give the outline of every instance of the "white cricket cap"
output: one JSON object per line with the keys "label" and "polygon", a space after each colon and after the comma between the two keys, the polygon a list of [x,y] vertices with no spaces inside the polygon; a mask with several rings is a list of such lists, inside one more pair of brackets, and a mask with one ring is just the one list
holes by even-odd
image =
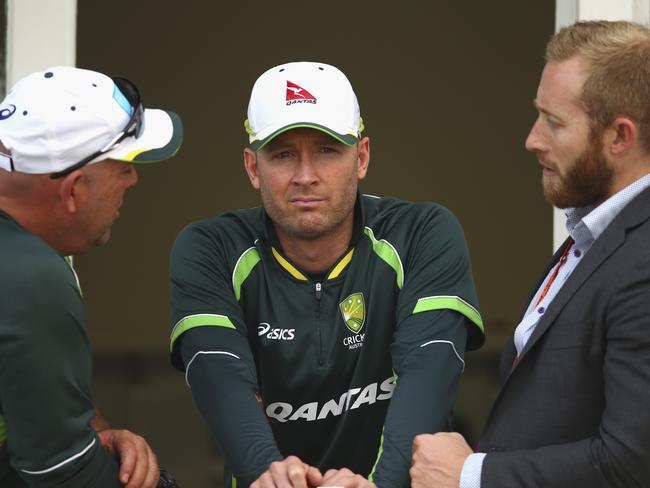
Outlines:
{"label": "white cricket cap", "polygon": [[363,124],[357,99],[352,87],[345,74],[335,67],[327,64],[314,62],[292,62],[269,69],[258,78],[253,87],[248,107],[248,118],[244,124],[249,137],[249,142],[253,151],[258,151],[277,135],[294,128],[303,127],[318,129],[348,145],[356,144],[361,135]]}
{"label": "white cricket cap", "polygon": [[[9,151],[10,155],[0,155],[0,168],[11,171],[35,174],[46,174],[64,171],[97,152],[109,147],[123,133],[135,110],[143,110],[128,98],[130,94],[123,93],[112,78],[98,72],[71,67],[53,67],[42,72],[33,73],[20,80],[12,89],[0,105],[0,141]],[[183,135],[181,119],[176,113],[155,109],[144,109],[139,133],[127,137],[113,148],[91,160],[87,164],[109,159],[138,163],[162,161],[174,155],[181,145]]]}

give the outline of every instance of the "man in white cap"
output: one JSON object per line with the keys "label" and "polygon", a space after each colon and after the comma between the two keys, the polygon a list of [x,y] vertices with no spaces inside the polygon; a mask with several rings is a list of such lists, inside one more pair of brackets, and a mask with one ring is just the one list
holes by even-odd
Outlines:
{"label": "man in white cap", "polygon": [[370,159],[370,140],[362,135],[363,126],[355,93],[343,72],[324,63],[298,62],[275,67],[262,74],[253,87],[246,124],[250,146],[244,149],[244,165],[252,186],[260,192],[263,206],[229,213],[189,225],[176,240],[171,259],[172,299],[172,362],[184,372],[196,402],[225,454],[227,486],[297,486],[316,485],[359,486],[374,483],[381,487],[407,487],[412,438],[419,433],[447,430],[466,347],[480,347],[483,337],[465,240],[458,222],[449,211],[433,203],[416,204],[392,198],[372,197],[358,193],[358,181],[365,177]]}
{"label": "man in white cap", "polygon": [[69,67],[57,67],[30,75],[16,83],[0,106],[0,486],[7,488],[31,486],[38,487],[153,487],[158,483],[159,470],[156,458],[144,439],[127,431],[110,429],[94,409],[91,394],[91,356],[86,329],[83,300],[75,272],[65,256],[76,255],[108,241],[112,224],[118,216],[126,189],[138,182],[134,163],[161,161],[174,155],[182,142],[182,124],[175,113],[143,108],[136,86],[124,78],[112,79],[100,73]]}

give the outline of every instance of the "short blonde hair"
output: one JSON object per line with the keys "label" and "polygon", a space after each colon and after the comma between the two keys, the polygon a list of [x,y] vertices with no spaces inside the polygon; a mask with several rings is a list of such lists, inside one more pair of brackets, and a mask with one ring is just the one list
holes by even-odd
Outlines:
{"label": "short blonde hair", "polygon": [[591,120],[593,130],[601,131],[610,125],[617,116],[626,116],[638,125],[640,140],[646,151],[650,152],[650,29],[640,24],[624,21],[584,21],[563,28],[552,37],[546,48],[546,62],[559,62],[578,57],[587,62],[590,72],[584,84],[581,98],[584,108]]}

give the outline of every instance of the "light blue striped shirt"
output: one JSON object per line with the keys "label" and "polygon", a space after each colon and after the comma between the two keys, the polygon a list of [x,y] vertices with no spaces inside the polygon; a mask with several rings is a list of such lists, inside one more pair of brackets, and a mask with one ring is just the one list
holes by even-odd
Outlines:
{"label": "light blue striped shirt", "polygon": [[[539,299],[556,266],[551,269],[530,303],[521,321],[515,330],[514,337],[515,346],[518,354],[520,354],[546,310],[572,272],[590,249],[594,241],[601,235],[622,209],[644,190],[650,186],[650,175],[649,173],[615,194],[597,207],[569,208],[565,213],[567,218],[566,225],[569,235],[573,238],[574,242],[569,250],[565,264],[561,266],[556,277],[544,298],[538,303]],[[483,453],[476,453],[469,456],[464,463],[460,478],[460,488],[481,488],[481,472],[484,459],[487,454]]]}

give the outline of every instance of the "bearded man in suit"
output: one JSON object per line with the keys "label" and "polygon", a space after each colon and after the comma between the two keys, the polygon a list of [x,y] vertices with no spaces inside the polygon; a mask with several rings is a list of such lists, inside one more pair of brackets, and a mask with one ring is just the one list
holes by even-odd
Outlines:
{"label": "bearded man in suit", "polygon": [[545,66],[534,103],[538,116],[526,141],[526,148],[535,153],[542,168],[542,186],[547,201],[566,211],[569,238],[560,247],[532,291],[527,308],[503,354],[501,365],[502,387],[489,416],[475,454],[459,433],[424,434],[415,438],[411,474],[413,488],[474,487],[646,487],[650,476],[650,279],[650,29],[632,22],[580,22],[562,29],[548,42]]}

